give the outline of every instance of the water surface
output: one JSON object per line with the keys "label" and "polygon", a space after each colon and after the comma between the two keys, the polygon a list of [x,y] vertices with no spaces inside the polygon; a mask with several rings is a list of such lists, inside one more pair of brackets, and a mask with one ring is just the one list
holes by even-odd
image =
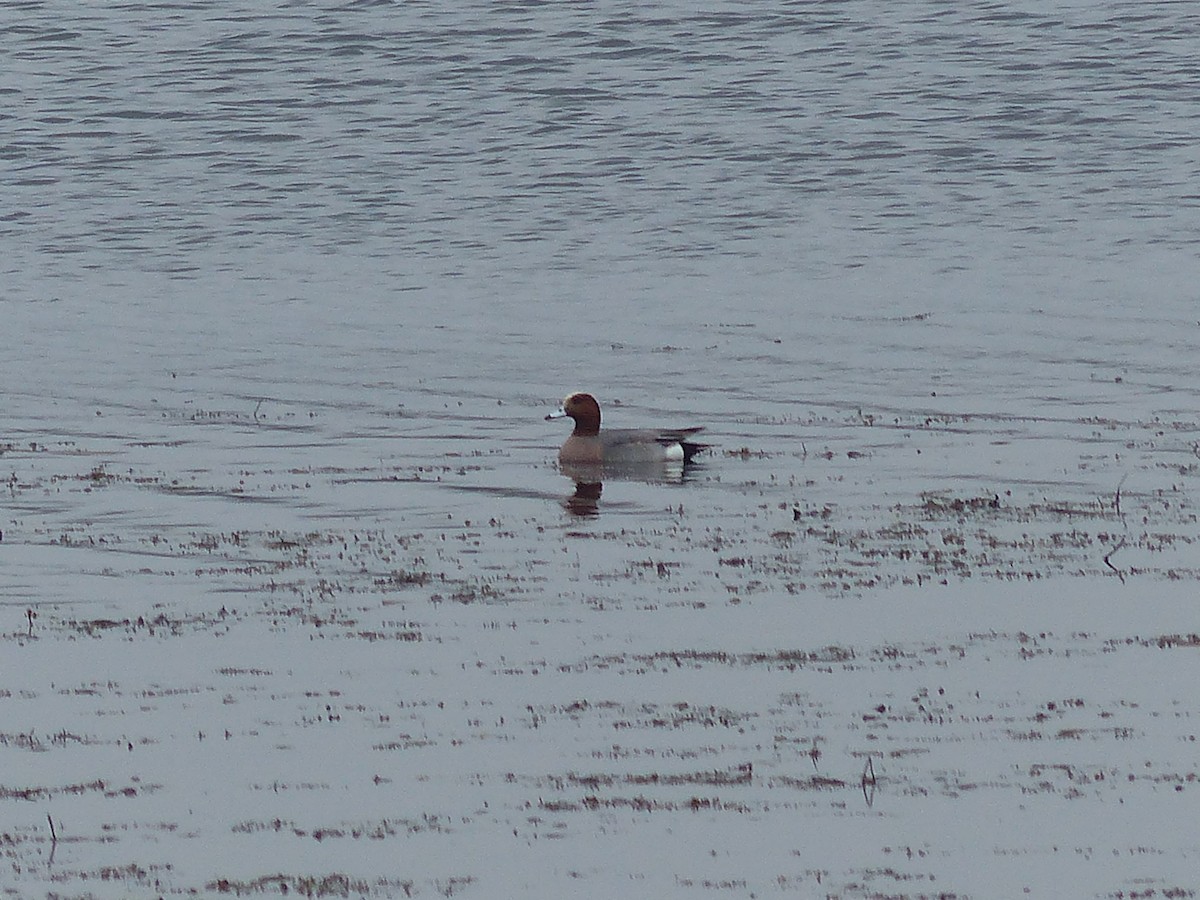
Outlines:
{"label": "water surface", "polygon": [[[1189,890],[1197,843],[1175,823],[1196,819],[1194,738],[1197,410],[1197,13],[1177,4],[811,2],[647,5],[296,3],[251,8],[221,3],[10,4],[0,34],[2,112],[0,522],[5,884],[16,893],[389,896],[1014,895],[1078,884],[1081,896]],[[541,417],[572,389],[595,392],[611,425],[705,425],[716,449],[683,480],[607,479],[594,497],[555,467],[562,427]]]}

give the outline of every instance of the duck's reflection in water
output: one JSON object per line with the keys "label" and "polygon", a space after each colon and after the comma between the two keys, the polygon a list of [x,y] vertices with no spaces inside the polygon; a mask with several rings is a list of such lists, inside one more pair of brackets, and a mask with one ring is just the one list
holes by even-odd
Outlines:
{"label": "duck's reflection in water", "polygon": [[602,482],[598,481],[591,482],[579,481],[575,485],[575,492],[565,500],[565,506],[571,514],[583,517],[594,517],[599,515],[599,503],[603,487]]}
{"label": "duck's reflection in water", "polygon": [[636,481],[654,483],[681,483],[687,479],[691,466],[685,467],[681,462],[632,467],[588,466],[560,464],[560,471],[574,482],[574,492],[564,500],[564,507],[573,515],[584,517],[597,517],[602,509],[600,503],[604,481]]}

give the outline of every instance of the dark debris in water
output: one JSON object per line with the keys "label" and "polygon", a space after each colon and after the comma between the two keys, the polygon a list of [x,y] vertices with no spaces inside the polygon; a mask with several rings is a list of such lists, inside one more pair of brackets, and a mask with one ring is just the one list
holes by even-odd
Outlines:
{"label": "dark debris in water", "polygon": [[[767,449],[735,442],[691,485],[607,485],[590,520],[563,513],[571,489],[475,483],[505,477],[506,454],[398,466],[254,465],[173,473],[52,446],[7,479],[3,541],[43,566],[14,580],[1,642],[13,655],[59,652],[88,677],[65,677],[50,664],[36,680],[0,687],[0,701],[30,711],[31,728],[4,725],[0,746],[41,773],[0,780],[0,800],[19,808],[86,798],[106,811],[102,827],[57,813],[59,854],[135,848],[131,834],[170,838],[184,860],[200,831],[295,852],[377,846],[415,866],[387,878],[360,869],[187,873],[139,862],[58,869],[64,889],[84,891],[98,878],[132,892],[371,897],[487,895],[488,875],[445,864],[435,876],[406,850],[414,839],[454,850],[483,843],[525,848],[566,841],[584,856],[600,831],[632,842],[693,829],[764,828],[802,817],[852,842],[864,817],[918,817],[933,803],[1048,809],[1070,803],[1103,818],[1129,801],[1151,805],[1200,791],[1200,774],[1187,756],[1161,750],[1193,742],[1195,713],[1167,678],[1152,691],[1088,677],[1113,660],[1133,670],[1191,673],[1200,640],[1185,619],[1133,628],[1093,617],[1067,629],[959,616],[975,586],[1049,587],[1102,585],[1153,592],[1200,578],[1190,462],[1179,460],[1162,485],[1106,491],[1050,482],[1007,484],[890,472],[901,430],[967,435],[975,423],[960,415],[901,425],[861,410],[838,422],[851,439]],[[939,868],[956,848],[886,845],[870,867],[776,866],[754,890],[845,896],[931,896],[955,876]],[[202,830],[173,810],[199,805],[190,779],[141,774],[187,757],[239,760],[230,812],[205,817]],[[0,853],[28,871],[51,847],[44,823],[6,827]],[[872,619],[920,596],[940,601],[934,616],[883,634]],[[678,871],[671,885],[736,893],[740,880]],[[120,778],[89,760],[104,753],[129,762]],[[582,860],[578,881],[612,863]],[[997,852],[1029,852],[996,832]],[[214,416],[207,422],[255,426],[252,420]],[[4,446],[6,463],[27,452]]]}

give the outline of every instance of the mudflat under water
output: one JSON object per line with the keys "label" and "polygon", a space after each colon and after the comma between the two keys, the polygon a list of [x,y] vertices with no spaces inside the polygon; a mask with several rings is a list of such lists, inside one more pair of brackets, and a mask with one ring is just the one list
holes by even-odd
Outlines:
{"label": "mudflat under water", "polygon": [[[709,10],[507,4],[449,9],[364,3],[255,10],[113,3],[65,18],[48,3],[18,3],[0,30],[5,75],[0,372],[0,896],[933,897],[1195,895],[1197,733],[1200,399],[1193,17],[1173,5],[732,4]],[[705,425],[714,449],[682,479],[620,477],[581,487],[554,464],[565,427],[542,416],[574,388],[596,392],[610,425]]]}

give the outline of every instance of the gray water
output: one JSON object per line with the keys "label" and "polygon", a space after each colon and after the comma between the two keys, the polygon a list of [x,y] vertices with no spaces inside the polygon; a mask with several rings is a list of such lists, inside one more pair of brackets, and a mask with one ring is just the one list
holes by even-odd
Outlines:
{"label": "gray water", "polygon": [[[98,298],[119,309],[118,285],[150,296],[156,275],[197,305],[213,283],[238,283],[247,303],[327,277],[339,286],[337,302],[353,308],[362,293],[399,307],[425,296],[471,292],[485,297],[554,282],[567,302],[587,296],[590,279],[619,276],[642,288],[655,279],[736,271],[744,278],[777,275],[799,293],[804,283],[917,258],[925,269],[1077,276],[1081,265],[1129,263],[1147,254],[1195,256],[1199,111],[1193,90],[1200,15],[1186,4],[1140,3],[829,3],[731,3],[696,12],[687,4],[276,4],[102,4],[76,10],[45,3],[9,4],[3,25],[6,300],[18,302],[113,288]],[[1003,299],[980,294],[962,302],[986,306]]]}
{"label": "gray water", "polygon": [[[826,3],[715,6],[355,3],[336,5],[17,4],[6,7],[2,39],[5,207],[0,222],[1,299],[8,337],[0,364],[12,421],[40,432],[46,395],[90,406],[167,399],[185,372],[204,407],[247,409],[261,398],[368,407],[355,429],[396,405],[482,396],[538,408],[581,386],[609,400],[672,406],[708,419],[797,400],[856,409],[906,391],[928,397],[927,379],[941,372],[977,398],[992,392],[991,351],[1003,377],[1018,369],[1040,386],[1061,376],[1038,367],[1086,345],[1092,317],[1190,324],[1196,283],[1200,107],[1193,92],[1200,14],[1181,4]],[[908,357],[877,368],[879,351],[896,350],[894,317],[957,312],[952,349],[923,333]],[[1078,353],[1120,366],[1146,342],[1133,323],[1130,349],[1098,346]],[[713,330],[734,326],[755,332],[749,346],[729,347]],[[839,329],[845,313],[883,324]],[[918,378],[898,384],[892,363]]]}
{"label": "gray water", "polygon": [[[616,896],[643,882],[658,896],[695,896],[707,867],[757,891],[886,892],[935,877],[941,889],[988,897],[999,865],[1006,895],[1063,884],[1058,845],[1073,847],[1071,877],[1095,893],[1181,885],[1195,854],[1154,792],[1196,777],[1183,733],[1125,720],[1135,708],[1185,729],[1195,673],[1178,663],[1196,626],[1182,597],[1195,578],[1200,250],[1200,9],[1181,3],[738,2],[712,5],[595,3],[7,3],[0,14],[0,519],[3,801],[14,822],[5,854],[29,891],[49,880],[72,891],[145,890],[210,891],[225,877],[253,892],[270,873],[348,872],[393,897],[394,838],[357,870],[335,841],[316,859],[307,828],[343,829],[368,802],[385,821],[457,822],[412,863],[418,895],[450,895],[460,875],[484,896]],[[564,430],[541,417],[574,389],[595,392],[611,425],[704,425],[715,450],[683,483],[615,481],[584,512],[553,460]],[[701,760],[707,774],[664,775],[657,817],[624,817],[629,798],[602,796],[600,820],[570,787],[610,753],[617,726],[632,744]],[[747,792],[741,849],[722,870],[692,829],[719,843],[733,813],[695,813],[694,784]],[[902,711],[948,684],[979,688],[956,701],[997,731],[920,732],[927,711]],[[1040,743],[1046,708],[1119,716],[1084,743]],[[730,705],[740,736],[661,730],[682,704]],[[315,741],[312,696],[359,698],[331,747]],[[988,840],[939,831],[970,794],[947,771],[973,782]],[[567,870],[599,832],[598,820],[632,861],[616,868],[600,844],[582,882]],[[828,837],[818,857],[786,844],[798,803]],[[1005,798],[1060,794],[1041,774],[1044,764],[1066,771],[1079,804],[1052,808]],[[882,747],[882,799],[853,812],[863,761]],[[1039,615],[1055,618],[1046,671],[1025,668]],[[816,746],[847,791],[821,783],[794,799]],[[299,774],[288,814],[258,788],[284,770]],[[830,646],[859,662],[804,672],[771,661],[826,660]],[[43,805],[80,840],[50,852]],[[499,722],[408,719],[441,704]],[[1153,636],[1143,636],[1125,582],[1155,609]],[[140,785],[78,801],[66,780],[116,785]],[[696,663],[667,678],[647,664],[683,651]],[[535,843],[534,805],[566,841]],[[1074,783],[1101,756],[1107,793]],[[1046,578],[1083,586],[1028,596],[1023,586]],[[686,862],[636,856],[668,839]],[[1006,844],[1053,822],[1048,843]],[[194,781],[176,771],[182,757],[215,777]],[[259,781],[221,778],[254,759]],[[227,745],[195,741],[194,717]],[[1118,805],[1139,817],[1104,829]],[[296,832],[259,825],[293,814]],[[1131,869],[1130,846],[1154,848]],[[198,713],[192,695],[224,702]]]}

